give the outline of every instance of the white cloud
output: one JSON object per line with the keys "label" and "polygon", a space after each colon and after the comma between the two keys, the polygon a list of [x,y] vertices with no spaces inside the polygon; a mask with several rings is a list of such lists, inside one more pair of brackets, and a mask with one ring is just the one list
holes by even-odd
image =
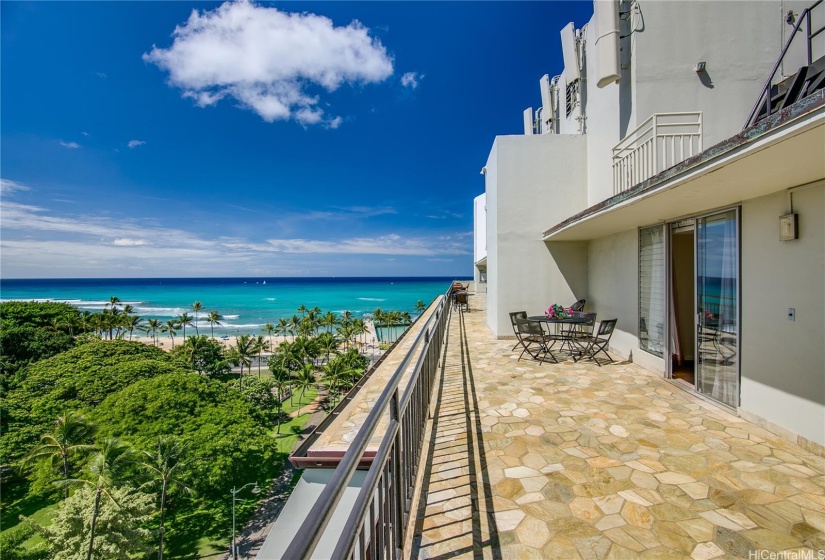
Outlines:
{"label": "white cloud", "polygon": [[145,145],[146,143],[145,141],[133,139],[128,142],[127,146],[131,149],[135,148],[142,145]]}
{"label": "white cloud", "polygon": [[304,125],[322,124],[335,129],[343,122],[340,118],[327,116],[319,106],[321,93],[334,91],[343,84],[380,83],[393,74],[393,62],[383,45],[358,20],[337,28],[329,18],[310,13],[286,13],[274,8],[259,6],[247,0],[225,3],[213,11],[193,11],[186,23],[175,27],[173,44],[168,48],[154,48],[142,58],[168,72],[170,84],[183,90],[183,96],[191,98],[200,106],[214,105],[226,96],[233,98],[268,122],[292,119]]}
{"label": "white cloud", "polygon": [[419,86],[421,81],[425,76],[421,74],[414,72],[408,72],[403,74],[400,81],[401,81],[402,86],[412,88],[410,89],[415,89]]}
{"label": "white cloud", "polygon": [[8,195],[15,191],[26,191],[31,190],[27,186],[20,183],[16,181],[5,179],[0,179],[0,194],[4,195]]}
{"label": "white cloud", "polygon": [[305,254],[361,254],[384,255],[426,256],[437,255],[459,255],[468,254],[468,249],[465,243],[454,243],[428,238],[403,238],[395,233],[383,236],[330,240],[286,239],[271,239],[263,244],[228,244],[229,247],[240,249],[251,249],[256,251],[267,252]]}
{"label": "white cloud", "polygon": [[119,238],[112,241],[113,245],[120,246],[140,246],[147,245],[147,241],[141,239]]}
{"label": "white cloud", "polygon": [[87,137],[89,136],[89,133],[85,131],[82,131],[81,134],[82,136]]}
{"label": "white cloud", "polygon": [[65,142],[61,140],[60,145],[69,149],[76,149],[81,147],[79,143],[73,142]]}
{"label": "white cloud", "polygon": [[[159,275],[159,271],[170,276],[210,276],[260,272],[272,275],[306,275],[307,271],[330,265],[329,274],[335,274],[336,267],[352,265],[353,255],[445,257],[471,254],[471,244],[462,239],[462,234],[434,236],[404,236],[393,234],[374,237],[357,237],[332,240],[289,238],[255,241],[243,238],[207,237],[189,231],[157,225],[153,220],[78,214],[56,215],[45,208],[9,201],[4,197],[0,241],[4,274],[10,277],[48,277],[56,275],[64,277]],[[373,215],[395,211],[387,208],[374,209],[356,207],[342,210],[341,215]],[[25,186],[10,180],[1,180],[3,192],[26,191]]]}

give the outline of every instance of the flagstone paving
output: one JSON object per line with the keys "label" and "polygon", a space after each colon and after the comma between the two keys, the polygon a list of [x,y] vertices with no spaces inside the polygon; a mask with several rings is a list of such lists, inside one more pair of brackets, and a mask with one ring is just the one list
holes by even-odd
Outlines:
{"label": "flagstone paving", "polygon": [[825,512],[825,460],[672,385],[655,374],[626,361],[602,367],[572,360],[558,364],[518,361],[510,340],[496,340],[485,326],[485,296],[471,297],[472,311],[451,317],[443,367],[445,373],[437,389],[430,439],[425,444],[423,480],[412,508],[417,512],[406,548],[410,558],[549,558],[556,559],[649,558],[769,558],[772,551],[785,554],[774,558],[825,558]]}

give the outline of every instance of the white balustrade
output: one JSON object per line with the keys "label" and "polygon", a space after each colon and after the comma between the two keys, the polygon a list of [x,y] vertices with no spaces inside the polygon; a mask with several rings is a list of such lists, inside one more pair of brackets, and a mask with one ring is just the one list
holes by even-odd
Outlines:
{"label": "white balustrade", "polygon": [[702,151],[702,112],[681,112],[679,113],[655,113],[629,134],[613,148],[613,172],[614,194],[619,194]]}

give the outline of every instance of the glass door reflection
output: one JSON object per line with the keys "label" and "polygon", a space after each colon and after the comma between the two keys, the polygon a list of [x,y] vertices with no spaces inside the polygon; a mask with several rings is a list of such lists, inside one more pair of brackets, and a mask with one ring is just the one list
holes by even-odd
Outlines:
{"label": "glass door reflection", "polygon": [[697,219],[696,236],[696,300],[697,304],[696,369],[696,390],[731,407],[737,407],[739,403],[739,358],[738,354],[739,322],[739,255],[737,209]]}

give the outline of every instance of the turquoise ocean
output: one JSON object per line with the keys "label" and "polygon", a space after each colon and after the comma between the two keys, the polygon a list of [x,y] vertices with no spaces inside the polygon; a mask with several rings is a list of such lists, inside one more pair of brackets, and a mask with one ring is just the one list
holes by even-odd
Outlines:
{"label": "turquoise ocean", "polygon": [[259,334],[264,324],[298,314],[297,309],[302,305],[308,308],[319,307],[324,313],[331,311],[337,314],[347,311],[359,318],[380,307],[383,311],[406,311],[415,316],[415,304],[421,299],[427,306],[437,296],[446,292],[453,278],[421,277],[377,278],[259,278],[82,279],[0,279],[0,297],[1,301],[18,300],[57,301],[69,303],[82,310],[101,311],[109,302],[110,297],[116,296],[125,304],[130,304],[141,318],[167,320],[186,312],[191,313],[192,302],[200,301],[203,305],[198,324],[201,334],[210,334],[210,325],[204,319],[210,310],[217,310],[224,318],[222,326],[215,326],[215,335]]}

